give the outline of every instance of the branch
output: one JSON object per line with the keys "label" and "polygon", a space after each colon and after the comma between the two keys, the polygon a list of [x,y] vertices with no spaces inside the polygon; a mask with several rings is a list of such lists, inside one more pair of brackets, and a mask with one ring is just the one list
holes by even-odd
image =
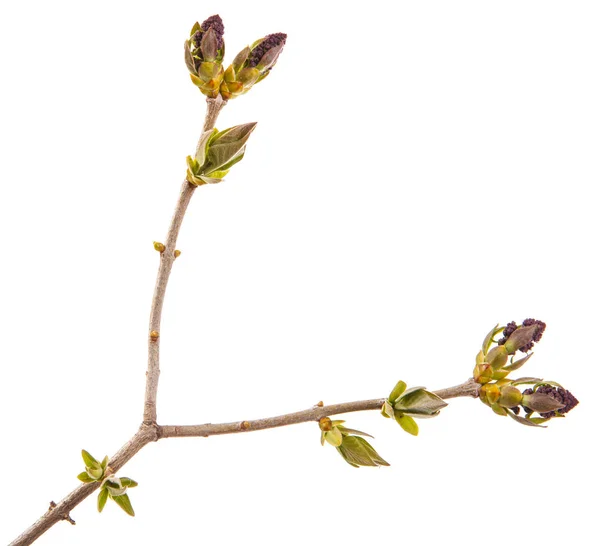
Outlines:
{"label": "branch", "polygon": [[[385,398],[374,399],[343,403],[325,406],[318,405],[306,410],[263,419],[216,424],[188,425],[183,426],[169,425],[159,426],[159,439],[177,437],[206,437],[216,435],[230,434],[268,429],[313,421],[318,421],[323,417],[345,413],[372,410],[381,410]],[[453,387],[433,392],[444,399],[467,396],[474,397],[478,396],[480,385],[470,379],[464,383]]]}
{"label": "branch", "polygon": [[[384,402],[384,398],[374,399],[336,404],[327,406],[317,405],[310,409],[288,414],[250,421],[238,421],[230,423],[181,426],[171,425],[161,426],[154,424],[150,425],[143,423],[138,431],[110,460],[108,464],[111,472],[115,472],[136,455],[147,444],[163,438],[184,437],[202,437],[260,430],[319,420],[322,417],[359,411],[380,410]],[[57,522],[63,520],[71,521],[69,512],[101,486],[99,482],[82,484],[61,501],[53,506],[36,522],[8,546],[25,546],[32,543]],[[470,378],[466,383],[433,392],[442,398],[451,398],[468,396],[477,398],[480,386]]]}
{"label": "branch", "polygon": [[[83,483],[58,503],[51,502],[49,510],[31,526],[12,542],[9,546],[25,546],[31,544],[57,522],[64,520],[75,523],[70,517],[69,512],[91,494],[101,486],[100,482]],[[109,462],[110,469],[115,472],[119,469],[144,447],[148,443],[157,440],[157,428],[153,426],[142,425],[138,431],[113,457]]]}
{"label": "branch", "polygon": [[[156,403],[160,370],[160,328],[163,306],[167,285],[175,257],[176,243],[180,228],[189,203],[196,188],[197,187],[184,180],[166,239],[165,248],[160,254],[160,263],[151,308],[149,326],[148,349],[148,367],[146,377],[146,386],[144,406],[143,422],[147,424],[156,423],[157,415]],[[205,132],[213,128],[216,122],[219,113],[226,103],[219,95],[216,99],[207,99],[207,110],[203,130]]]}

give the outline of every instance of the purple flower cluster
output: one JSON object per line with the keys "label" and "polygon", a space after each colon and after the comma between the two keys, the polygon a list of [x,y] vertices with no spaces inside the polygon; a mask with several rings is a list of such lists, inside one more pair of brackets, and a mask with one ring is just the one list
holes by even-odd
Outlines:
{"label": "purple flower cluster", "polygon": [[[564,407],[556,410],[559,414],[565,414],[578,405],[579,402],[571,392],[562,388],[548,385],[541,385],[535,392],[546,395],[558,401],[559,403],[564,404]],[[555,411],[551,411],[550,412],[540,413],[541,417],[550,418],[555,416]],[[523,391],[523,395],[532,394],[534,391],[530,388]],[[524,407],[525,413],[531,413],[532,411],[530,408]]]}
{"label": "purple flower cluster", "polygon": [[201,29],[194,34],[193,39],[195,47],[199,49],[201,42],[202,38],[202,34],[208,30],[209,28],[213,29],[217,37],[218,49],[222,49],[224,44],[224,25],[219,15],[213,15],[205,20],[200,27]]}
{"label": "purple flower cluster", "polygon": [[256,67],[264,55],[267,51],[282,44],[285,44],[287,36],[285,33],[277,33],[268,35],[252,50],[248,59],[248,67]]}
{"label": "purple flower cluster", "polygon": [[[539,320],[529,318],[524,320],[522,326],[525,327],[535,325],[537,326],[531,341],[519,349],[522,352],[526,352],[532,349],[535,343],[540,341],[547,325]],[[505,326],[503,333],[503,337],[498,341],[498,345],[504,345],[510,336],[517,330],[518,326],[513,320]]]}

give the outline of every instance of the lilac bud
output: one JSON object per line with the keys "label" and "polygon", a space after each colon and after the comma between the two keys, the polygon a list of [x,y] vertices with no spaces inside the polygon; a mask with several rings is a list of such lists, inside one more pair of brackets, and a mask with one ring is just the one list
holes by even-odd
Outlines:
{"label": "lilac bud", "polygon": [[[247,66],[252,67],[256,67],[263,59],[269,50],[276,49],[280,50],[276,54],[277,56],[285,44],[287,37],[286,33],[275,33],[266,36],[250,53],[248,59]],[[270,64],[269,68],[274,65],[276,58],[267,63],[262,64]]]}
{"label": "lilac bud", "polygon": [[[562,388],[548,385],[542,385],[534,393],[533,389],[527,389],[523,391],[523,396],[529,396],[538,395],[538,397],[544,397],[552,400],[552,402],[562,407],[555,410],[538,412],[543,418],[550,418],[555,416],[556,412],[562,415],[567,413],[576,406],[579,402],[571,392]],[[537,410],[534,408],[529,408],[524,405],[524,408],[527,414]]]}
{"label": "lilac bud", "polygon": [[507,347],[509,353],[512,354],[518,350],[522,352],[526,352],[532,349],[535,343],[540,341],[546,327],[544,322],[534,319],[525,319],[522,325],[518,326],[514,321],[507,324],[503,332],[503,337],[498,341],[498,345],[505,345],[512,336],[511,342]]}

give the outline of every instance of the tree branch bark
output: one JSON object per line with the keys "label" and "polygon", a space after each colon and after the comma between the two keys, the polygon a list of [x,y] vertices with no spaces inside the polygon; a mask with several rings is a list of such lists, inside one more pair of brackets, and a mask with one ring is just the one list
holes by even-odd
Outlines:
{"label": "tree branch bark", "polygon": [[[381,410],[385,399],[379,398],[369,400],[357,401],[325,406],[317,405],[307,410],[256,420],[248,420],[217,424],[186,425],[184,426],[170,425],[158,426],[159,439],[178,437],[206,437],[216,435],[240,433],[274,428],[312,421],[318,421],[323,417],[359,411]],[[474,397],[478,396],[480,385],[470,379],[464,383],[453,387],[432,392],[444,399],[467,396]]]}
{"label": "tree branch bark", "polygon": [[[188,206],[196,187],[184,180],[164,245],[165,249],[160,255],[160,263],[152,301],[149,324],[148,345],[148,367],[146,377],[146,386],[144,406],[143,422],[147,424],[156,423],[157,417],[157,395],[160,370],[160,328],[163,306],[168,282],[175,257],[176,244],[178,235]],[[203,133],[214,128],[219,113],[226,103],[220,95],[215,99],[207,99],[207,109],[203,129]]]}
{"label": "tree branch bark", "polygon": [[[386,398],[378,398],[369,400],[350,402],[324,406],[317,405],[310,409],[268,418],[248,421],[244,420],[228,423],[178,426],[174,425],[160,426],[154,423],[150,425],[143,423],[138,431],[110,460],[108,464],[112,472],[116,472],[148,443],[164,438],[185,437],[203,437],[261,430],[318,420],[323,417],[359,411],[380,410]],[[57,522],[69,518],[69,512],[101,486],[99,482],[82,484],[49,510],[36,522],[8,546],[25,546],[32,543]],[[433,392],[442,398],[469,397],[478,397],[480,385],[470,379],[462,384]]]}

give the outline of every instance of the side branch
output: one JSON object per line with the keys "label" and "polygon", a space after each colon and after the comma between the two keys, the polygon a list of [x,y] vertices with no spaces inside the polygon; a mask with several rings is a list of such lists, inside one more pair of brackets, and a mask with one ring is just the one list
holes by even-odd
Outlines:
{"label": "side branch", "polygon": [[[306,422],[317,421],[323,417],[352,412],[374,410],[380,410],[384,404],[385,398],[374,399],[343,403],[325,406],[315,406],[310,409],[263,419],[238,421],[234,422],[217,424],[187,425],[181,426],[171,425],[159,426],[159,438],[184,437],[206,437],[216,435],[230,434],[268,429],[291,425]],[[477,397],[480,385],[469,379],[465,383],[445,389],[434,391],[435,394],[445,399],[465,396],[470,397]]]}
{"label": "side branch", "polygon": [[[164,245],[165,249],[160,253],[160,263],[152,301],[149,325],[148,350],[148,367],[146,375],[146,385],[143,420],[147,424],[156,423],[157,415],[156,403],[160,370],[160,329],[163,305],[167,286],[174,260],[178,235],[188,206],[196,187],[184,180]],[[207,109],[203,128],[203,132],[213,128],[220,111],[226,103],[219,97],[215,99],[207,99]]]}

